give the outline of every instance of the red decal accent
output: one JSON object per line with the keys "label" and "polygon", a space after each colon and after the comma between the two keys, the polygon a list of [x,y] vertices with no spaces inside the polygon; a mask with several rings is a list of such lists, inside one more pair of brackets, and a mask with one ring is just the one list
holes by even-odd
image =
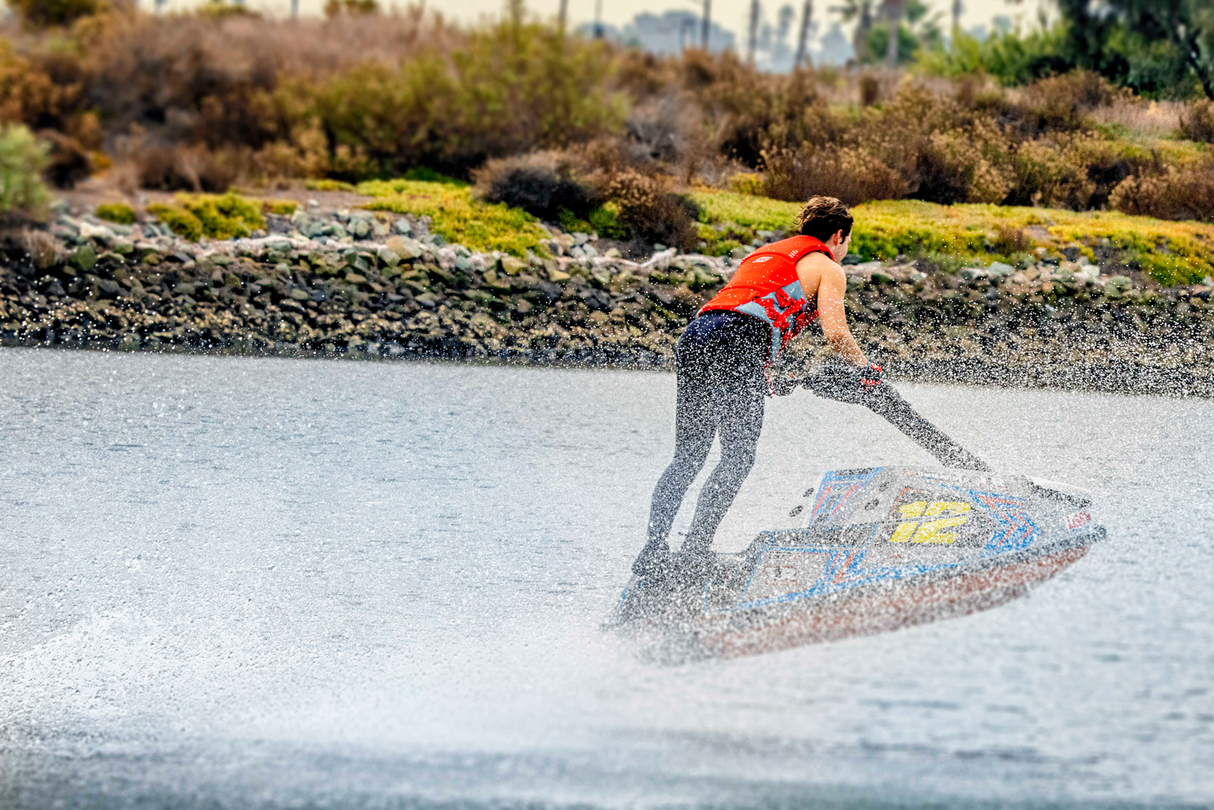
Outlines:
{"label": "red decal accent", "polygon": [[1073,530],[1089,524],[1091,521],[1091,515],[1087,512],[1079,512],[1068,516],[1065,519],[1066,525],[1069,530]]}

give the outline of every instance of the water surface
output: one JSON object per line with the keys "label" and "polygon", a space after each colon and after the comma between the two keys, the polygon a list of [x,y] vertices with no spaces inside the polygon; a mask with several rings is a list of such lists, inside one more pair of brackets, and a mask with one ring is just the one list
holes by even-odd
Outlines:
{"label": "water surface", "polygon": [[[902,386],[905,395],[940,426],[999,468],[1088,486],[1109,539],[1026,599],[968,618],[747,659],[661,668],[638,663],[626,645],[601,631],[643,537],[649,494],[673,448],[673,376],[662,374],[429,365],[0,350],[0,807],[196,808],[538,806],[884,807],[1214,804],[1214,550],[1214,407],[1208,401],[954,387]],[[789,507],[824,468],[930,461],[924,453],[868,412],[801,394],[771,402],[755,468],[717,538],[719,551],[742,549],[759,529],[786,526]]]}

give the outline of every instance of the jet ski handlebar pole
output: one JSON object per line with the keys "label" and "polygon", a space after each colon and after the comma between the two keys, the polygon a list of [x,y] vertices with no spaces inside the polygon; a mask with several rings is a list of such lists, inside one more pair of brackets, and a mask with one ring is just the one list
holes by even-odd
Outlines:
{"label": "jet ski handlebar pole", "polygon": [[816,395],[852,404],[863,405],[887,421],[926,450],[945,466],[987,472],[992,469],[985,462],[962,447],[916,412],[911,406],[892,386],[885,382],[868,385],[863,384],[857,371],[837,366],[827,366],[801,379],[800,384]]}

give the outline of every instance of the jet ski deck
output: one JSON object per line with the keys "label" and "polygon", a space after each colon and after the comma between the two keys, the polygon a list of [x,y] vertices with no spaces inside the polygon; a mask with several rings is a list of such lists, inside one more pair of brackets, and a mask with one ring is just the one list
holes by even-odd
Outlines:
{"label": "jet ski deck", "polygon": [[962,470],[892,466],[827,472],[814,490],[808,521],[800,528],[762,532],[744,553],[716,556],[707,567],[682,566],[679,554],[661,576],[633,577],[622,595],[614,626],[644,640],[646,656],[667,661],[755,654],[859,634],[880,632],[983,610],[1012,600],[1082,557],[1093,542],[1104,536],[1104,528],[1093,525],[1087,496],[1025,478]]}

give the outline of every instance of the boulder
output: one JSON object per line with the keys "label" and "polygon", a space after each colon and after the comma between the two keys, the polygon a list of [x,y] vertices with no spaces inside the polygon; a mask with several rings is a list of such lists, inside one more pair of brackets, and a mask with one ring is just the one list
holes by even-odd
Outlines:
{"label": "boulder", "polygon": [[386,246],[379,248],[377,254],[378,258],[381,263],[387,267],[393,268],[400,264],[401,260],[401,256],[391,248]]}
{"label": "boulder", "polygon": [[514,276],[522,272],[528,266],[525,262],[513,256],[505,255],[498,260],[498,269],[508,275]]}
{"label": "boulder", "polygon": [[404,260],[413,260],[421,257],[425,252],[423,246],[416,240],[406,237],[397,236],[388,239],[385,245],[389,248]]}

